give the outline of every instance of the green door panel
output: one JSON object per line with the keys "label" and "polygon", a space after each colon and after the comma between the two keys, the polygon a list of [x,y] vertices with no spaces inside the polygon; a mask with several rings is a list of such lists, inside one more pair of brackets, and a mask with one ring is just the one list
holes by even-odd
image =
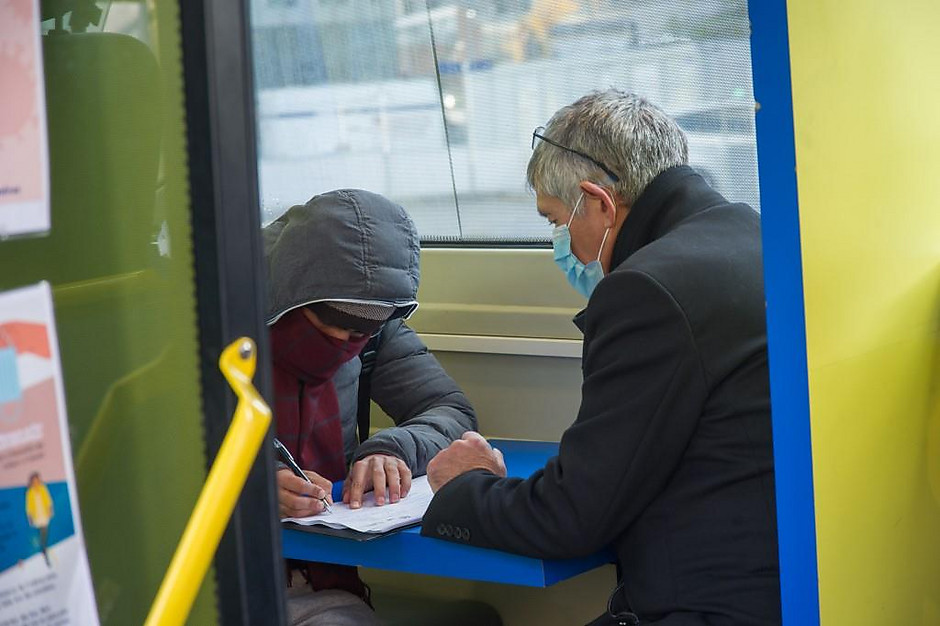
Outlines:
{"label": "green door panel", "polygon": [[[176,2],[139,3],[145,37],[103,32],[81,34],[55,33],[43,36],[50,150],[52,230],[48,236],[0,242],[0,288],[6,289],[45,280],[52,282],[80,504],[94,585],[102,624],[142,624],[204,480],[206,463],[202,427],[185,138],[180,37]],[[191,624],[217,623],[213,579],[210,573],[193,608]]]}

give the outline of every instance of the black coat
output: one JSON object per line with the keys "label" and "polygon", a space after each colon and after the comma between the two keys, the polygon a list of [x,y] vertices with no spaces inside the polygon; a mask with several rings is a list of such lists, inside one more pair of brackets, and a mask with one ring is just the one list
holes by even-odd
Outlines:
{"label": "black coat", "polygon": [[541,558],[577,557],[612,545],[622,566],[624,589],[618,603],[629,603],[644,623],[765,625],[780,623],[780,609],[773,465],[759,215],[747,205],[729,203],[688,166],[670,169],[653,180],[632,208],[615,242],[611,273],[602,280],[575,321],[584,333],[582,402],[576,421],[562,436],[558,455],[528,479],[501,479],[480,469],[460,476],[438,491],[425,516],[422,534],[441,537],[448,526],[462,530],[446,538]]}

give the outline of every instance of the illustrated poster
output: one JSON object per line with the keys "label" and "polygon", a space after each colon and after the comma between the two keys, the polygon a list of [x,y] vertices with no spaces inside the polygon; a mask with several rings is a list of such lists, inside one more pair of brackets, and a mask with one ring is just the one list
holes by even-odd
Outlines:
{"label": "illustrated poster", "polygon": [[46,282],[34,286],[0,293],[0,626],[81,626],[99,624],[79,514],[50,286]]}
{"label": "illustrated poster", "polygon": [[0,239],[11,236],[45,232],[50,229],[49,170],[42,55],[40,29],[39,0],[0,0]]}

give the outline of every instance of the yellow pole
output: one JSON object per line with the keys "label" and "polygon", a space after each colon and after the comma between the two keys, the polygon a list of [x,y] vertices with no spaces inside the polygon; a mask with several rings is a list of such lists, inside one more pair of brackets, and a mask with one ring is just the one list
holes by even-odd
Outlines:
{"label": "yellow pole", "polygon": [[192,604],[204,578],[271,420],[271,411],[261,398],[251,382],[256,367],[256,351],[254,342],[248,338],[240,338],[226,348],[220,358],[220,368],[238,397],[236,412],[213,465],[145,623],[148,626],[182,625],[188,617]]}

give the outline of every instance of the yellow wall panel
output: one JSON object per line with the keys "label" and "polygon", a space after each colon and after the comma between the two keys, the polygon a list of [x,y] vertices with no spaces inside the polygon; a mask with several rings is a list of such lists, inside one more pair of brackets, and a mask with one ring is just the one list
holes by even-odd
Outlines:
{"label": "yellow wall panel", "polygon": [[940,2],[840,2],[833,0],[790,0],[788,7],[813,446],[821,620],[823,624],[934,624],[940,605],[940,469],[937,419],[940,342],[940,118],[936,104],[940,99],[940,36]]}

